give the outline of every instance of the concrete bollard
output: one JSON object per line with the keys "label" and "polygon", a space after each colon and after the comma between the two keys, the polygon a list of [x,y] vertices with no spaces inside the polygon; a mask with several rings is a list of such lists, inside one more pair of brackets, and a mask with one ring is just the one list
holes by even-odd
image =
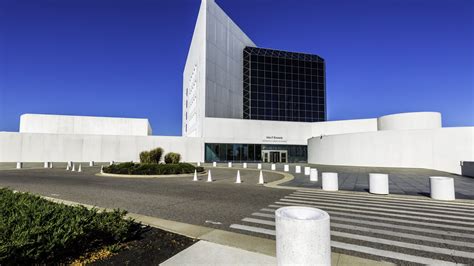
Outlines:
{"label": "concrete bollard", "polygon": [[71,169],[73,162],[72,161],[68,161],[67,164]]}
{"label": "concrete bollard", "polygon": [[432,199],[441,200],[455,200],[455,194],[454,179],[450,177],[436,176],[430,176],[430,194]]}
{"label": "concrete bollard", "polygon": [[95,165],[94,161],[90,161],[89,164],[90,167],[93,167]]}
{"label": "concrete bollard", "polygon": [[69,163],[68,165],[67,163],[66,171],[69,171],[70,169]]}
{"label": "concrete bollard", "polygon": [[103,170],[104,166],[102,164],[101,167],[100,173],[103,174],[105,172]]}
{"label": "concrete bollard", "polygon": [[212,182],[213,180],[212,179],[211,170],[209,170],[208,173],[207,182]]}
{"label": "concrete bollard", "polygon": [[331,265],[330,220],[328,213],[322,210],[310,207],[293,206],[279,208],[275,212],[276,248],[277,263],[279,266],[286,265]]}
{"label": "concrete bollard", "polygon": [[44,166],[42,167],[46,168],[49,168],[49,162],[44,162]]}
{"label": "concrete bollard", "polygon": [[228,167],[231,168],[232,168],[232,162],[228,162]]}
{"label": "concrete bollard", "polygon": [[21,162],[17,162],[16,165],[16,169],[20,169],[23,168],[23,163]]}
{"label": "concrete bollard", "polygon": [[263,173],[261,170],[259,176],[259,180],[258,184],[264,184],[265,183],[264,180]]}
{"label": "concrete bollard", "polygon": [[75,168],[75,164],[73,162],[72,166],[72,170],[70,170],[74,172],[75,170],[76,172]]}
{"label": "concrete bollard", "polygon": [[53,168],[53,162],[49,162],[49,168]]}
{"label": "concrete bollard", "polygon": [[315,168],[310,168],[310,181],[315,182],[319,181],[318,180],[318,170]]}
{"label": "concrete bollard", "polygon": [[258,170],[262,169],[262,164],[260,163],[257,164],[257,169],[260,169]]}
{"label": "concrete bollard", "polygon": [[289,172],[289,165],[285,164],[284,166],[284,170],[285,172]]}
{"label": "concrete bollard", "polygon": [[271,164],[271,170],[275,171],[276,169],[276,164]]}
{"label": "concrete bollard", "polygon": [[193,181],[198,181],[197,172],[197,170],[195,170],[194,174]]}
{"label": "concrete bollard", "polygon": [[243,164],[243,168],[247,168],[247,163],[245,161]]}
{"label": "concrete bollard", "polygon": [[301,173],[301,166],[295,166],[295,173]]}
{"label": "concrete bollard", "polygon": [[217,163],[215,162],[213,162],[213,167],[217,167]]}
{"label": "concrete bollard", "polygon": [[310,167],[304,167],[304,175],[310,175]]}
{"label": "concrete bollard", "polygon": [[323,172],[322,175],[322,189],[326,191],[338,191],[338,174],[333,172]]}
{"label": "concrete bollard", "polygon": [[77,173],[78,172],[82,172],[82,167],[80,163],[79,165]]}
{"label": "concrete bollard", "polygon": [[388,174],[374,173],[370,173],[369,176],[369,192],[375,194],[389,194],[389,179]]}
{"label": "concrete bollard", "polygon": [[201,166],[201,162],[197,162],[197,166],[200,167]]}
{"label": "concrete bollard", "polygon": [[109,165],[113,165],[114,163],[114,161],[110,161],[109,164]]}
{"label": "concrete bollard", "polygon": [[236,182],[234,183],[240,184],[241,182],[240,171],[239,170],[237,171]]}

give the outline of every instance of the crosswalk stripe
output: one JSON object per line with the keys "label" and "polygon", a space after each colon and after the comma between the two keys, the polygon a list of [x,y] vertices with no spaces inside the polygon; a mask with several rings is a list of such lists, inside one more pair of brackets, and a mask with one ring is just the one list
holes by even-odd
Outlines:
{"label": "crosswalk stripe", "polygon": [[[410,213],[416,215],[416,216],[404,214],[395,213],[389,210],[378,208],[364,208],[360,207],[360,209],[366,209],[364,210],[354,209],[349,207],[341,206],[341,204],[317,203],[313,203],[305,201],[295,200],[281,199],[282,202],[277,202],[275,203],[287,205],[303,204],[308,205],[314,207],[333,209],[347,211],[362,213],[368,213],[380,215],[387,215],[397,217],[401,217],[422,220],[434,221],[448,223],[453,224],[457,224],[470,226],[474,226],[474,222],[466,222],[462,221],[441,219],[428,217],[421,217],[419,212],[403,212],[406,213]],[[381,210],[379,211],[371,211],[371,209],[376,210]],[[474,230],[473,228],[469,230]],[[334,207],[339,206],[341,207]]]}
{"label": "crosswalk stripe", "polygon": [[275,222],[273,221],[265,220],[261,219],[249,218],[245,218],[241,220],[245,222],[246,222],[262,224],[268,225],[275,226]]}
{"label": "crosswalk stripe", "polygon": [[[418,263],[434,265],[453,265],[455,264],[446,261],[438,260],[422,257],[395,252],[366,247],[364,246],[348,244],[337,241],[331,241],[331,246],[337,248],[355,251],[363,253],[368,254],[379,256],[392,258],[394,259],[408,261]],[[244,230],[257,233],[261,233],[269,235],[275,236],[276,234],[275,230],[265,229],[251,226],[236,224],[232,224],[230,227],[235,229]]]}
{"label": "crosswalk stripe", "polygon": [[[357,208],[364,209],[378,210],[382,210],[386,212],[409,213],[427,216],[440,217],[444,217],[458,219],[470,220],[474,221],[474,217],[469,217],[456,215],[444,214],[448,211],[436,211],[439,213],[427,213],[426,210],[421,208],[405,207],[402,209],[395,207],[389,207],[381,208],[381,206],[377,204],[355,203],[348,202],[344,202],[342,206],[353,206]],[[285,196],[282,200],[286,200],[288,199],[302,201],[302,202],[321,203],[329,204],[338,206],[342,205],[340,200],[323,199],[315,199],[303,197]],[[410,211],[404,209],[419,210],[417,211]],[[454,212],[455,214],[459,214],[459,212]],[[421,214],[420,211],[424,211]]]}
{"label": "crosswalk stripe", "polygon": [[298,190],[295,192],[301,193],[305,193],[313,195],[322,195],[334,197],[343,197],[347,199],[349,198],[362,199],[366,198],[369,199],[401,201],[404,202],[417,203],[435,206],[440,206],[469,209],[474,209],[473,203],[461,202],[453,202],[455,201],[446,202],[438,201],[430,199],[419,199],[414,197],[410,198],[399,197],[388,195],[386,196],[374,195],[362,193],[355,194],[342,191],[333,192],[318,190],[320,191],[304,190]]}
{"label": "crosswalk stripe", "polygon": [[[442,211],[446,213],[458,213],[463,212],[463,214],[468,214],[474,217],[474,210],[470,210],[462,209],[462,210],[450,207],[445,207],[431,206],[416,204],[403,203],[388,201],[378,200],[356,199],[350,198],[350,203],[354,204],[373,205],[404,208],[416,209],[423,208],[424,210],[435,211]],[[293,193],[289,196],[302,198],[306,199],[323,200],[343,201],[347,202],[348,198],[341,198],[322,196],[317,196],[298,193]]]}

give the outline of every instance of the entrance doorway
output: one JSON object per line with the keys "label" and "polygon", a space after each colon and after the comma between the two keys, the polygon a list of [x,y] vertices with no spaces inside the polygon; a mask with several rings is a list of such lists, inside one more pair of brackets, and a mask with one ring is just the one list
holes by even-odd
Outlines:
{"label": "entrance doorway", "polygon": [[263,162],[274,163],[286,163],[288,159],[287,156],[287,151],[285,150],[264,150],[266,151],[262,151],[262,154]]}

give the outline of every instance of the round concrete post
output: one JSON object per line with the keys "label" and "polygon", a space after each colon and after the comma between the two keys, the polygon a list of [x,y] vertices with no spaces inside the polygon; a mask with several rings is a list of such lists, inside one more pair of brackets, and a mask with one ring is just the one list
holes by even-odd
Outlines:
{"label": "round concrete post", "polygon": [[89,164],[90,167],[93,167],[95,165],[94,161],[90,161]]}
{"label": "round concrete post", "polygon": [[276,170],[276,165],[275,164],[271,164],[271,170],[274,170],[272,171]]}
{"label": "round concrete post", "polygon": [[315,182],[319,181],[318,180],[318,170],[315,168],[310,168],[310,181]]}
{"label": "round concrete post", "polygon": [[100,173],[103,174],[105,172],[103,170],[104,166],[102,164],[101,166]]}
{"label": "round concrete post", "polygon": [[200,167],[201,166],[201,162],[197,162],[197,166]]}
{"label": "round concrete post", "polygon": [[285,172],[289,172],[289,165],[285,164],[284,166],[284,170]]}
{"label": "round concrete post", "polygon": [[247,168],[247,163],[245,161],[243,164],[243,168]]}
{"label": "round concrete post", "polygon": [[304,167],[304,175],[310,175],[310,167]]}
{"label": "round concrete post", "polygon": [[213,162],[213,167],[217,167],[217,163],[215,162]]}
{"label": "round concrete post", "polygon": [[260,163],[257,164],[257,169],[262,169],[262,164]]}
{"label": "round concrete post", "polygon": [[16,169],[21,169],[23,167],[23,163],[21,162],[17,162],[16,165]]}
{"label": "round concrete post", "polygon": [[383,195],[389,194],[389,179],[388,174],[374,173],[370,173],[369,176],[369,192],[375,194],[385,194]]}
{"label": "round concrete post", "polygon": [[228,167],[231,168],[232,166],[232,162],[228,162]]}
{"label": "round concrete post", "polygon": [[310,207],[293,206],[279,208],[275,212],[276,242],[276,252],[277,262],[278,266],[291,265],[331,265],[330,225],[330,218],[327,212],[322,210]]}
{"label": "round concrete post", "polygon": [[49,162],[44,162],[44,168],[49,168]]}
{"label": "round concrete post", "polygon": [[322,189],[328,191],[338,191],[338,174],[333,172],[323,172],[322,175]]}
{"label": "round concrete post", "polygon": [[53,168],[53,162],[49,162],[49,163],[48,167],[51,168]]}
{"label": "round concrete post", "polygon": [[212,179],[211,170],[209,170],[208,173],[207,182],[212,182],[213,180]]}
{"label": "round concrete post", "polygon": [[301,166],[295,166],[295,173],[301,173]]}
{"label": "round concrete post", "polygon": [[441,200],[455,200],[455,194],[454,179],[450,177],[436,176],[431,176],[429,180],[430,180],[430,191],[431,197],[432,199]]}

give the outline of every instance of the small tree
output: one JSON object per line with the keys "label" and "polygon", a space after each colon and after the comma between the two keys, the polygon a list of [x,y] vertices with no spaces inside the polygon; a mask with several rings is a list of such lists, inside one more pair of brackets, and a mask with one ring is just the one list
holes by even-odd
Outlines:
{"label": "small tree", "polygon": [[142,151],[139,156],[140,158],[140,162],[143,163],[150,163],[150,152],[146,151]]}
{"label": "small tree", "polygon": [[163,149],[159,147],[154,149],[153,149],[149,151],[150,163],[154,163],[158,164],[161,160],[163,152]]}
{"label": "small tree", "polygon": [[171,153],[166,154],[164,159],[166,164],[178,164],[180,162],[181,156],[179,153],[169,152]]}

